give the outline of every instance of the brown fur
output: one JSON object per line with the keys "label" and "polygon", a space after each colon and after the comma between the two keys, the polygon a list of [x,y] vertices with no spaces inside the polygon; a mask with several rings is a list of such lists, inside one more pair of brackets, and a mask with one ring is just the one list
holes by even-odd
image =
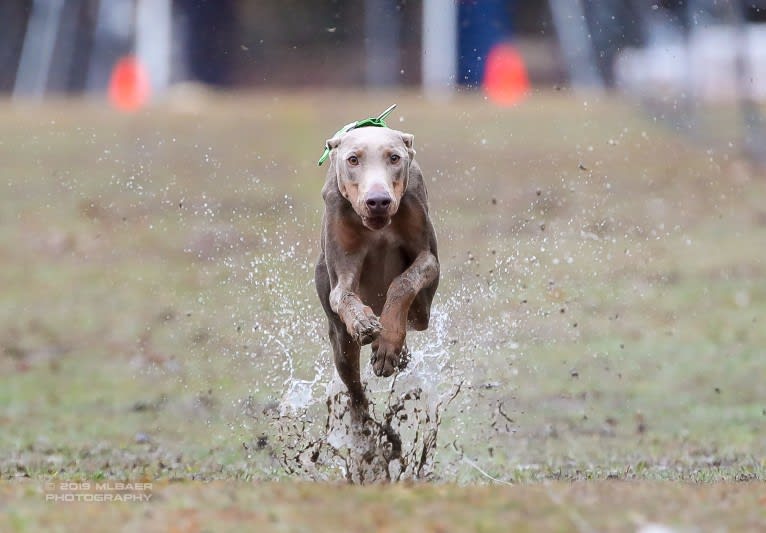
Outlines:
{"label": "brown fur", "polygon": [[[428,213],[427,192],[420,168],[414,160],[413,136],[385,128],[369,127],[351,131],[329,141],[331,162],[322,192],[325,203],[321,241],[321,251],[315,273],[317,291],[329,323],[329,332],[336,368],[355,403],[365,405],[366,400],[360,378],[359,365],[360,346],[372,343],[372,369],[379,376],[389,376],[407,362],[406,329],[424,330],[428,326],[432,301],[438,285],[439,267],[435,234]],[[391,201],[384,216],[371,217],[365,201],[373,194],[388,194]],[[392,160],[392,154],[398,155],[400,160]]]}

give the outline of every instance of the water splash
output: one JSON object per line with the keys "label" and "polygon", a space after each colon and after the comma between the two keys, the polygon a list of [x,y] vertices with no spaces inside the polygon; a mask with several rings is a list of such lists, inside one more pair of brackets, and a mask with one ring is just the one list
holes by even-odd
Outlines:
{"label": "water splash", "polygon": [[[335,375],[321,391],[324,369],[318,368],[314,380],[293,380],[289,385],[281,403],[279,414],[274,420],[282,450],[279,462],[287,473],[316,480],[327,480],[339,476],[350,482],[359,484],[432,479],[435,475],[437,439],[445,410],[461,391],[465,382],[450,367],[446,341],[447,313],[435,311],[432,326],[434,334],[428,336],[423,346],[412,350],[409,366],[394,376],[384,388],[366,390],[371,403],[368,410],[353,407],[343,385]],[[374,380],[368,364],[363,377],[369,384]],[[323,413],[318,409],[320,403],[324,406]]]}
{"label": "water splash", "polygon": [[[531,320],[523,307],[495,313],[497,301],[519,291],[517,277],[511,274],[519,260],[496,247],[486,254],[469,252],[466,260],[445,265],[442,284],[434,306],[428,331],[409,333],[410,360],[407,367],[390,379],[373,376],[367,346],[362,351],[362,377],[371,406],[364,414],[350,409],[344,385],[336,378],[326,335],[326,322],[318,308],[313,284],[308,282],[313,256],[298,244],[289,224],[263,230],[264,250],[249,261],[233,267],[243,282],[241,296],[230,309],[233,322],[248,322],[241,309],[248,309],[250,322],[255,324],[242,359],[257,376],[250,394],[260,402],[257,430],[269,435],[270,455],[285,473],[309,480],[346,480],[362,483],[418,479],[459,480],[466,469],[462,450],[481,455],[480,451],[500,445],[490,441],[499,433],[492,415],[483,409],[510,399],[504,379],[513,375],[516,358],[524,352],[515,335]],[[494,361],[502,353],[505,365],[499,376]],[[300,271],[285,269],[285,260],[300,266]],[[498,437],[507,442],[509,431],[502,431]],[[268,475],[279,476],[279,471],[270,470]]]}

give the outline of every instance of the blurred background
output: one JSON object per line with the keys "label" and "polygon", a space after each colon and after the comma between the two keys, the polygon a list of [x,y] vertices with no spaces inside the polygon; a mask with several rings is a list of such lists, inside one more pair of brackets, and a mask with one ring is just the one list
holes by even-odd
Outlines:
{"label": "blurred background", "polygon": [[[407,338],[422,360],[423,386],[449,389],[454,382],[466,383],[442,421],[435,477],[444,480],[486,480],[474,464],[503,481],[611,478],[718,480],[766,479],[764,361],[766,306],[764,136],[766,88],[766,0],[249,0],[1,0],[0,5],[0,439],[0,478],[257,479],[285,477],[286,450],[306,442],[273,425],[284,413],[295,413],[297,435],[321,437],[327,388],[333,374],[324,320],[312,282],[323,206],[320,192],[326,167],[316,168],[325,139],[345,123],[377,114],[396,102],[388,125],[414,134],[417,157],[427,180],[442,269],[432,328]],[[365,363],[365,380],[381,406],[391,380],[376,379]],[[315,479],[340,479],[339,471],[328,465]]]}
{"label": "blurred background", "polygon": [[529,88],[562,87],[600,91],[614,89],[633,95],[677,128],[698,136],[710,136],[706,105],[728,103],[725,121],[737,123],[743,150],[763,160],[763,126],[757,102],[766,98],[766,0],[458,0],[214,0],[5,0],[0,7],[0,90],[19,99],[40,99],[52,95],[110,95],[117,106],[135,108],[181,84],[198,83],[228,89],[252,89],[268,87],[417,88],[434,97],[481,87],[499,104],[512,105],[524,97]]}

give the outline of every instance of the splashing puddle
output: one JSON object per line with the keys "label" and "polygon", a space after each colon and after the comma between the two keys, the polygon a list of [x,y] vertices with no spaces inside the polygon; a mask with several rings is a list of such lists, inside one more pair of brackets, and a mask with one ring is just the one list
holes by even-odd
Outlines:
{"label": "splashing puddle", "polygon": [[290,384],[279,410],[273,420],[280,448],[279,463],[288,474],[318,481],[336,480],[339,475],[350,483],[360,484],[383,483],[410,480],[428,480],[433,478],[438,435],[444,410],[460,394],[463,382],[446,369],[446,352],[441,345],[436,350],[430,349],[414,352],[408,368],[394,376],[386,390],[368,391],[369,408],[354,407],[337,375],[325,388],[323,410],[320,399],[314,399],[312,391],[317,379]]}

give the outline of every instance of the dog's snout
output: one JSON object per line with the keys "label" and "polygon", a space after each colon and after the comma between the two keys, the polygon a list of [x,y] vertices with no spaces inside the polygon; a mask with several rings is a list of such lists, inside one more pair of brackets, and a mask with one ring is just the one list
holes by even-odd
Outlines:
{"label": "dog's snout", "polygon": [[386,214],[392,202],[392,198],[388,194],[382,193],[373,193],[368,196],[365,203],[369,211],[372,215],[379,215]]}

